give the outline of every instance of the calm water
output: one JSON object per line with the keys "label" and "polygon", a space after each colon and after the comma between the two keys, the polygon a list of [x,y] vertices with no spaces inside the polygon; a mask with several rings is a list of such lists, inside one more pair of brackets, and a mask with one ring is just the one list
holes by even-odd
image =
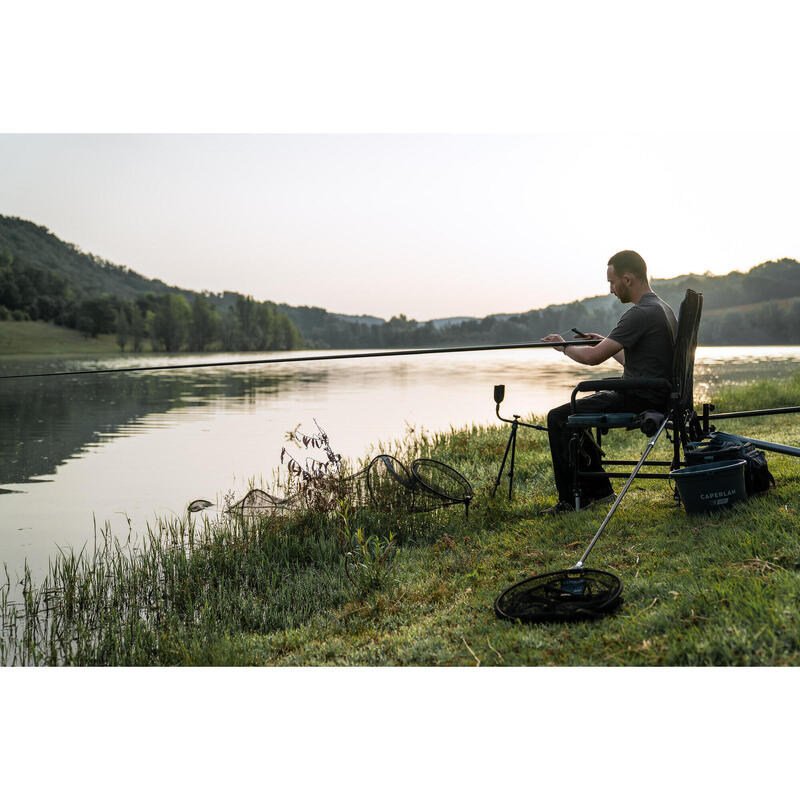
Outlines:
{"label": "calm water", "polygon": [[[547,349],[401,357],[308,364],[199,369],[171,372],[0,381],[0,562],[6,562],[13,577],[26,560],[34,573],[41,574],[57,547],[81,547],[107,521],[117,536],[128,536],[128,519],[137,531],[159,516],[182,515],[189,501],[200,497],[218,501],[229,491],[240,497],[253,482],[267,486],[273,482],[286,432],[300,424],[301,430],[315,432],[314,417],[327,432],[335,450],[355,462],[379,443],[402,437],[409,428],[434,431],[471,423],[495,423],[493,384],[507,384],[503,413],[541,413],[568,400],[571,389],[582,378],[619,374],[619,368],[584,368]],[[786,375],[800,368],[800,347],[698,348],[695,397],[699,400],[721,379],[739,380]],[[130,366],[129,359],[9,362],[0,365],[0,373]],[[139,358],[141,364],[181,363],[162,355]],[[218,353],[207,357],[208,361],[231,360],[237,357]]]}

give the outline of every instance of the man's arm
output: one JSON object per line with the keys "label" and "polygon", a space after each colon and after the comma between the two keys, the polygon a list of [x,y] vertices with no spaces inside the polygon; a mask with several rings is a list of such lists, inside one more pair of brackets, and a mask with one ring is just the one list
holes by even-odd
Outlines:
{"label": "man's arm", "polygon": [[[615,360],[623,366],[625,365],[625,355],[624,348],[621,348],[618,352],[612,355]],[[595,333],[588,333],[584,334],[582,338],[589,339],[594,339],[600,341],[604,340],[606,337],[602,335]]]}
{"label": "man's arm", "polygon": [[[578,363],[589,365],[597,365],[613,357],[620,363],[624,365],[624,352],[621,344],[610,338],[600,338],[598,344],[592,347],[569,347],[562,350],[569,357]],[[542,342],[564,342],[564,338],[557,334],[551,334],[542,338]],[[600,337],[595,333],[591,338]]]}

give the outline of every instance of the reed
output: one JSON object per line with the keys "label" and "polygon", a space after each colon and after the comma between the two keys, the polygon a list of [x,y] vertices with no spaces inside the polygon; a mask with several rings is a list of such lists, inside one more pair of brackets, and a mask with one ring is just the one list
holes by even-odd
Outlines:
{"label": "reed", "polygon": [[192,654],[204,653],[219,639],[241,633],[262,634],[296,628],[322,610],[344,604],[351,596],[384,587],[398,542],[408,542],[412,531],[426,527],[367,508],[361,469],[355,477],[314,475],[300,487],[292,474],[283,490],[296,492],[301,502],[288,513],[242,516],[222,514],[214,518],[186,515],[178,519],[157,519],[139,538],[131,535],[124,541],[115,540],[107,526],[96,533],[93,546],[59,552],[51,559],[47,575],[37,584],[26,565],[19,588],[14,586],[7,570],[0,591],[0,663],[6,665],[135,665],[196,663]]}

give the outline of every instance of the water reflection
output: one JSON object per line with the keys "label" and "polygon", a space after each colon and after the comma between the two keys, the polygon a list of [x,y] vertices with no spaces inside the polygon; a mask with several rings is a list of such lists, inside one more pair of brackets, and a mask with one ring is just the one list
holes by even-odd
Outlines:
{"label": "water reflection", "polygon": [[[151,427],[176,424],[185,416],[180,410],[196,409],[215,404],[225,406],[224,399],[235,400],[235,405],[258,403],[259,398],[277,393],[290,376],[254,372],[241,368],[237,371],[197,371],[154,373],[130,373],[0,381],[0,484],[25,483],[39,476],[52,476],[59,465],[84,452],[90,447],[117,435],[134,435],[145,417],[174,411],[174,419],[166,420],[155,417],[147,423]],[[71,361],[55,366],[52,362],[44,368],[70,369],[81,368]],[[41,363],[17,364],[27,372],[41,371]]]}

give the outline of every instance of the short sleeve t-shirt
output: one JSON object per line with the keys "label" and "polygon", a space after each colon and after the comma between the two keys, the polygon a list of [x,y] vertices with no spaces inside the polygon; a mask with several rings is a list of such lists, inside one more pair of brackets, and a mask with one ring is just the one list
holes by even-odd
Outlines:
{"label": "short sleeve t-shirt", "polygon": [[[652,292],[642,295],[638,304],[626,311],[608,337],[622,345],[625,353],[625,363],[623,377],[628,378],[648,377],[669,379],[671,375],[675,339],[677,332],[677,321],[671,307]],[[642,395],[652,395],[642,391]],[[659,395],[653,395],[654,400]]]}

